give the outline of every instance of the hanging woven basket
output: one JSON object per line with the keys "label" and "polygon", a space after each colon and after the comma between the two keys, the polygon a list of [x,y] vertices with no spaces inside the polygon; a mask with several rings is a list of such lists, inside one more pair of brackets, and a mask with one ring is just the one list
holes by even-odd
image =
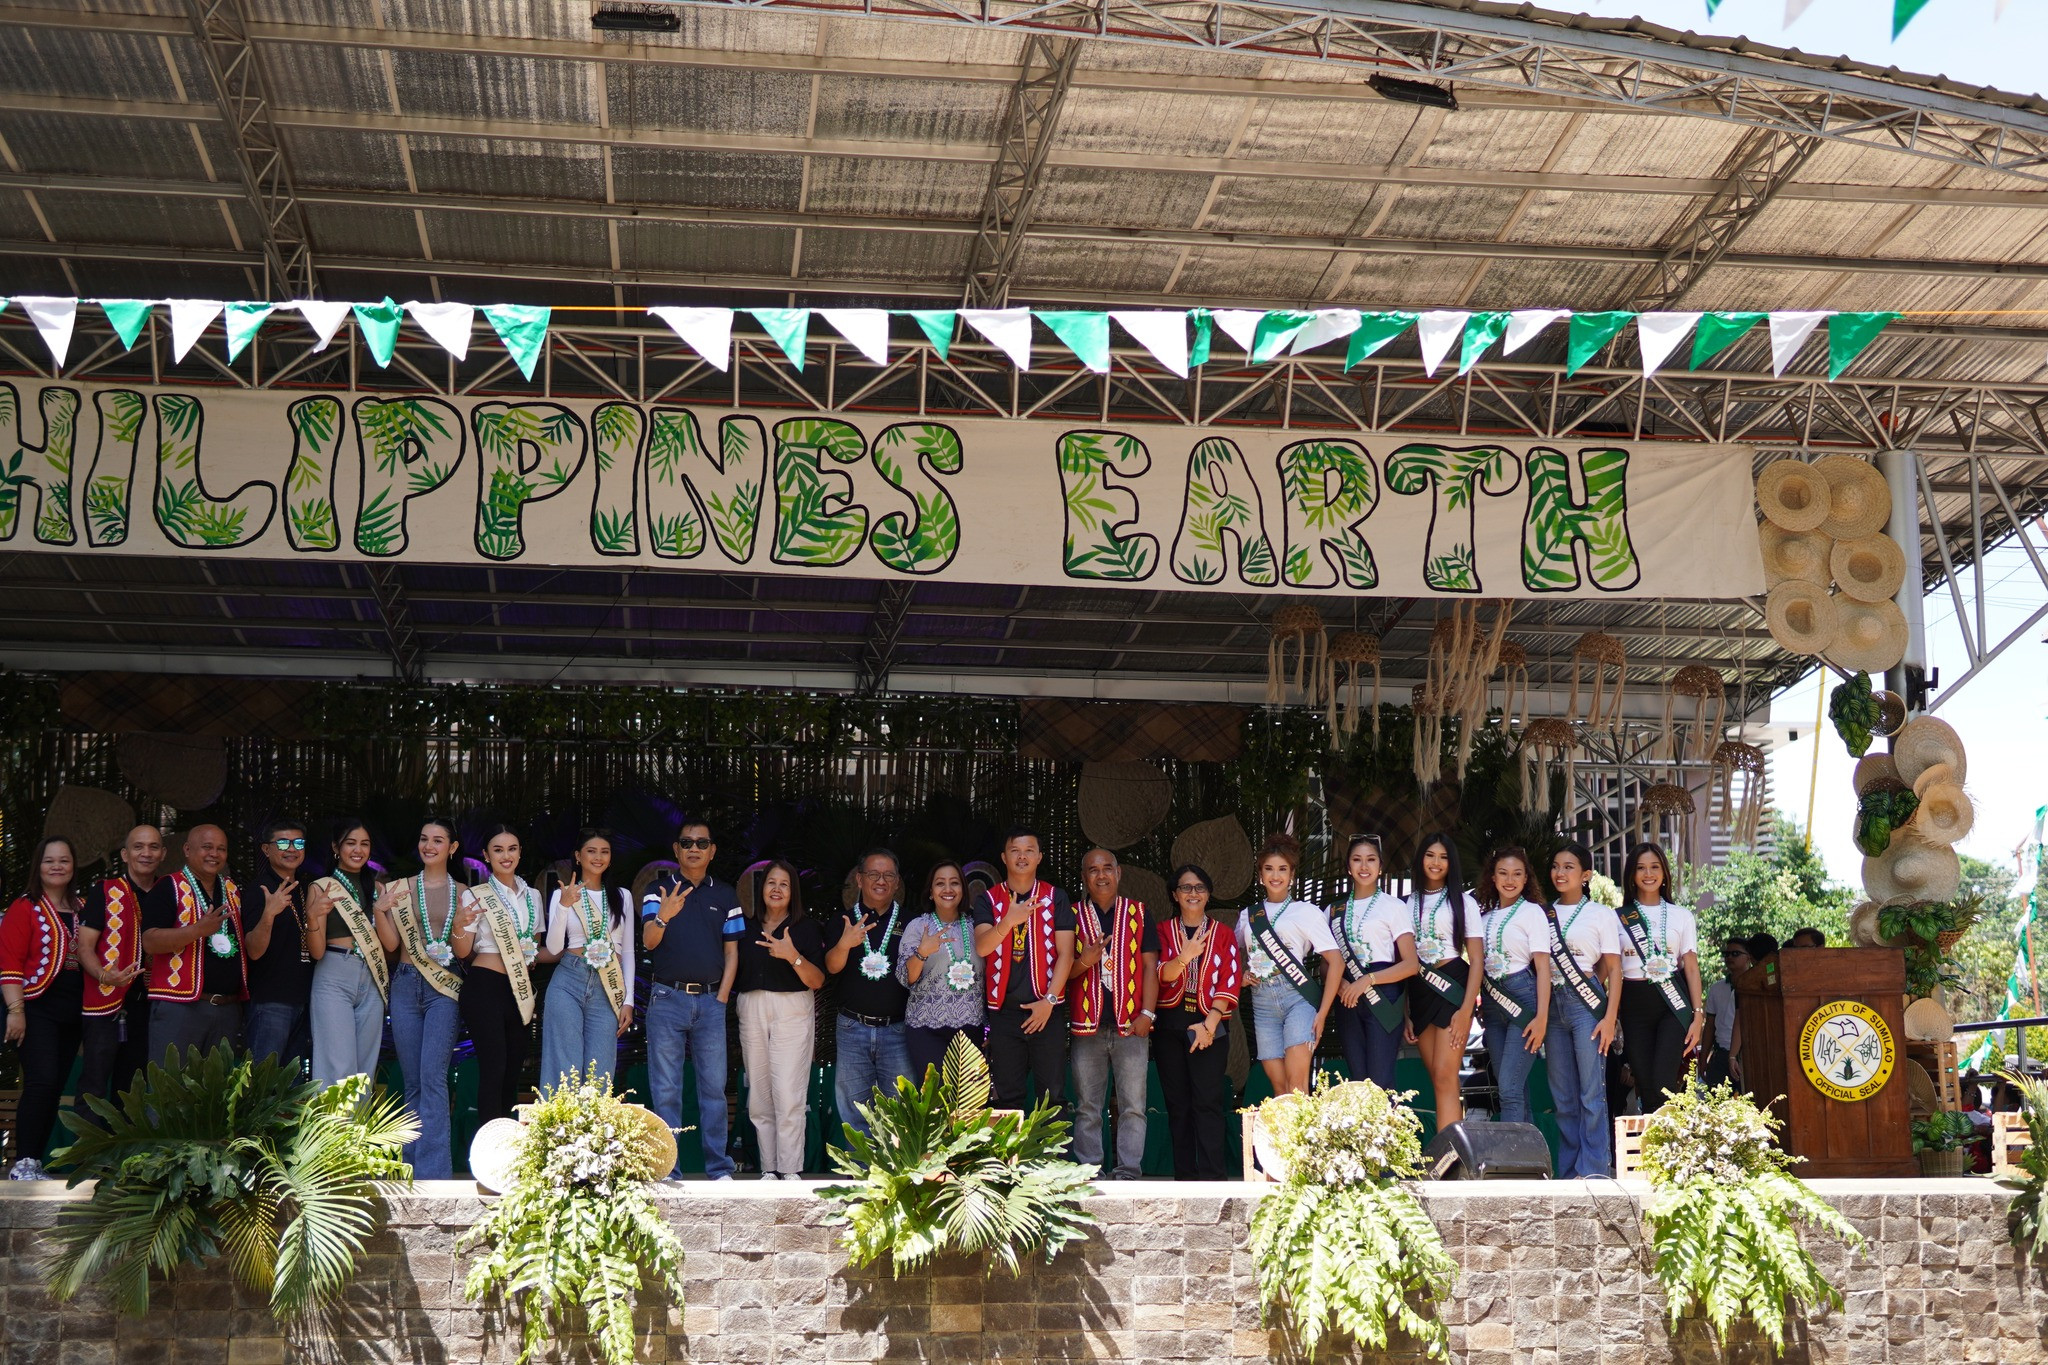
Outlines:
{"label": "hanging woven basket", "polygon": [[1084,763],[1078,793],[1078,810],[1083,833],[1094,843],[1111,850],[1128,847],[1152,832],[1166,818],[1172,799],[1172,784],[1164,771],[1149,762]]}

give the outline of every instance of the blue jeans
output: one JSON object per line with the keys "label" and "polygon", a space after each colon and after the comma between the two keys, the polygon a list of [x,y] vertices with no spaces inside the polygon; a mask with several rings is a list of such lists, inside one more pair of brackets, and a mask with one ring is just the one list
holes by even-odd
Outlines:
{"label": "blue jeans", "polygon": [[460,1024],[458,1002],[437,992],[411,964],[401,964],[393,972],[390,985],[390,1009],[393,1038],[402,1075],[406,1107],[418,1118],[421,1137],[404,1147],[403,1156],[412,1165],[415,1180],[452,1179],[452,1124],[449,1081],[450,1063]]}
{"label": "blue jeans", "polygon": [[[1499,1096],[1499,1121],[1530,1123],[1531,1111],[1528,1095],[1528,1082],[1537,1054],[1525,1050],[1522,1029],[1536,1008],[1536,985],[1533,969],[1525,968],[1502,978],[1500,984],[1505,992],[1528,1012],[1523,1024],[1511,1024],[1489,1000],[1485,1007],[1484,1037],[1486,1049],[1493,1065]],[[1556,1083],[1554,1070],[1551,1083]]]}
{"label": "blue jeans", "polygon": [[252,1058],[273,1057],[289,1067],[305,1062],[310,1053],[310,1037],[307,1006],[283,1002],[252,1002],[245,1006],[244,1021],[245,1045]]}
{"label": "blue jeans", "polygon": [[1609,1116],[1606,1092],[1606,1064],[1592,1034],[1600,1019],[1568,986],[1554,988],[1545,1051],[1559,1131],[1559,1179],[1602,1177],[1611,1174]]}
{"label": "blue jeans", "polygon": [[386,1005],[364,960],[358,955],[330,948],[316,965],[309,1004],[314,1080],[327,1087],[353,1075],[375,1076],[381,1052]]}
{"label": "blue jeans", "polygon": [[841,1121],[865,1135],[868,1130],[855,1105],[872,1105],[875,1090],[893,1097],[898,1078],[911,1074],[903,1023],[882,1026],[872,1026],[841,1013],[836,1019],[837,1041],[835,1072],[835,1097]]}
{"label": "blue jeans", "polygon": [[674,1130],[681,1129],[682,1086],[686,1060],[694,1067],[699,1111],[699,1132],[706,1176],[715,1179],[732,1175],[735,1165],[728,1153],[726,1008],[713,993],[692,995],[658,983],[653,986],[645,1018],[649,1080],[653,1110]]}
{"label": "blue jeans", "polygon": [[610,1081],[615,1067],[619,1037],[618,1016],[604,990],[600,975],[579,957],[566,956],[557,963],[546,994],[542,1026],[542,1046],[539,1084],[543,1089],[558,1085],[564,1073],[581,1068],[587,1080]]}
{"label": "blue jeans", "polygon": [[1287,981],[1281,979],[1267,984],[1248,987],[1252,1007],[1254,1056],[1261,1062],[1282,1060],[1288,1048],[1314,1042],[1317,1007],[1311,1004]]}

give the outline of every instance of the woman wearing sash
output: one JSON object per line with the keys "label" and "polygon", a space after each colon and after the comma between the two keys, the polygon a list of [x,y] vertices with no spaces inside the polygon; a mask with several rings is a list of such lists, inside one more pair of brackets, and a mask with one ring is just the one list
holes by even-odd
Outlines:
{"label": "woman wearing sash", "polygon": [[898,942],[896,971],[908,991],[905,1038],[910,1080],[921,1086],[929,1067],[940,1064],[954,1036],[963,1035],[979,1046],[984,1013],[980,959],[974,952],[973,926],[965,914],[965,883],[962,865],[949,859],[936,864],[928,874],[926,896],[929,911],[909,924]]}
{"label": "woman wearing sash", "polygon": [[520,1090],[521,1072],[528,1052],[535,997],[531,973],[538,959],[543,917],[539,895],[517,873],[522,848],[515,832],[501,823],[488,834],[485,847],[490,878],[464,893],[462,916],[451,942],[466,965],[459,1007],[478,1065],[477,1111],[479,1123],[511,1115]]}
{"label": "woman wearing sash", "polygon": [[[1308,1092],[1314,1055],[1343,982],[1343,960],[1325,914],[1313,904],[1291,898],[1301,852],[1299,841],[1287,833],[1269,835],[1260,854],[1259,877],[1264,896],[1239,915],[1236,932],[1251,993],[1256,1054],[1276,1095]],[[1309,965],[1317,956],[1323,960],[1320,983]]]}
{"label": "woman wearing sash", "polygon": [[403,1151],[417,1181],[452,1177],[452,1124],[448,1073],[460,1023],[458,1001],[462,981],[451,940],[458,924],[461,889],[450,866],[458,844],[451,822],[434,817],[424,823],[418,840],[421,873],[391,885],[376,904],[380,937],[397,940],[401,959],[391,974],[390,997],[392,1032],[404,1085],[405,1103],[420,1122],[420,1137]]}
{"label": "woman wearing sash", "polygon": [[735,987],[750,1119],[757,1133],[762,1179],[799,1179],[806,1157],[808,1098],[816,1037],[815,992],[824,984],[826,947],[819,927],[804,914],[797,873],[791,865],[777,859],[763,872],[759,888],[760,912],[751,925],[756,937],[740,939]]}
{"label": "woman wearing sash", "polygon": [[0,996],[5,1002],[5,1040],[19,1048],[22,1082],[10,1179],[45,1179],[43,1159],[84,1034],[85,973],[76,950],[82,905],[75,891],[76,858],[70,841],[60,836],[48,836],[37,845],[32,863],[36,894],[16,898],[0,920]]}
{"label": "woman wearing sash", "polygon": [[308,952],[315,962],[309,1004],[314,1080],[327,1086],[353,1075],[375,1076],[381,1050],[389,987],[389,958],[402,946],[389,916],[375,913],[378,903],[377,887],[368,867],[373,838],[362,820],[348,816],[335,824],[332,871],[312,884],[307,900]]}
{"label": "woman wearing sash", "polygon": [[612,888],[607,875],[614,854],[610,835],[602,830],[584,829],[573,857],[573,882],[557,889],[549,904],[544,961],[560,960],[549,983],[543,1017],[540,1086],[555,1087],[564,1073],[579,1068],[588,1080],[610,1081],[616,1063],[618,1040],[630,1026],[632,1017],[634,958],[630,888]]}
{"label": "woman wearing sash", "polygon": [[1409,1037],[1416,1043],[1431,1077],[1435,1098],[1435,1122],[1438,1130],[1463,1119],[1460,1073],[1475,1009],[1481,993],[1485,947],[1480,906],[1464,889],[1455,847],[1448,833],[1428,833],[1421,842],[1411,877],[1412,890],[1407,909],[1411,917],[1419,963],[1418,980],[1409,990]]}
{"label": "woman wearing sash", "polygon": [[1697,923],[1689,908],[1670,902],[1676,888],[1663,850],[1655,843],[1644,843],[1631,850],[1624,902],[1619,915],[1621,927],[1621,990],[1620,1021],[1625,1049],[1644,1113],[1654,1112],[1665,1099],[1682,1088],[1685,1060],[1699,1052],[1706,1020],[1698,1006],[1703,997],[1697,950]]}
{"label": "woman wearing sash", "polygon": [[1207,912],[1214,885],[1206,870],[1191,864],[1175,870],[1170,882],[1179,913],[1158,925],[1159,957],[1158,1019],[1153,1034],[1153,1053],[1172,1138],[1175,1179],[1227,1180],[1225,1161],[1228,1107],[1231,1098],[1228,1079],[1228,1019],[1236,1008],[1242,978],[1237,936]]}
{"label": "woman wearing sash", "polygon": [[1338,1029],[1351,1079],[1367,1079],[1391,1091],[1407,1018],[1403,983],[1416,974],[1419,964],[1412,920],[1403,901],[1381,890],[1383,851],[1377,835],[1355,835],[1349,842],[1346,859],[1351,895],[1327,912],[1342,956],[1344,980],[1339,992]]}
{"label": "woman wearing sash", "polygon": [[1527,900],[1529,869],[1525,850],[1513,846],[1493,852],[1482,871],[1478,896],[1484,915],[1482,926],[1484,982],[1484,1037],[1498,1092],[1498,1118],[1504,1122],[1530,1122],[1528,1079],[1546,1037],[1552,992],[1548,932],[1542,907]]}
{"label": "woman wearing sash", "polygon": [[1545,1055],[1559,1130],[1558,1163],[1560,1180],[1609,1176],[1611,1144],[1605,1058],[1615,1041],[1620,1003],[1620,925],[1615,912],[1586,893],[1593,860],[1584,844],[1566,843],[1554,853],[1550,878],[1557,897],[1547,913],[1552,969],[1553,1001]]}

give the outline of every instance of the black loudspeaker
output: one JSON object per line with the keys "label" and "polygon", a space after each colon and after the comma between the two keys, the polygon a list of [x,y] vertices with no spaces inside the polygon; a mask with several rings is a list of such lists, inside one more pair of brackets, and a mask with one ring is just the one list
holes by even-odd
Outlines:
{"label": "black loudspeaker", "polygon": [[1553,1173],[1549,1148],[1539,1129],[1530,1124],[1502,1122],[1456,1123],[1442,1129],[1424,1152],[1428,1178],[1437,1180],[1552,1179]]}

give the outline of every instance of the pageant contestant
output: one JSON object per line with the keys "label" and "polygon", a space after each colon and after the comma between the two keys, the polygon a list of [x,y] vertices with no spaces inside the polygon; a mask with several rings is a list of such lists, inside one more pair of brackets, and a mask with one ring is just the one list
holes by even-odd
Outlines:
{"label": "pageant contestant", "polygon": [[897,951],[897,974],[908,990],[905,1037],[910,1080],[922,1086],[928,1068],[941,1063],[954,1036],[965,1035],[979,1047],[984,1013],[980,959],[973,951],[973,928],[965,913],[965,883],[962,865],[949,859],[936,864],[928,875],[923,901],[930,909],[906,926]]}
{"label": "pageant contestant", "polygon": [[378,912],[378,888],[369,869],[373,838],[362,820],[346,816],[334,825],[331,872],[315,882],[308,896],[309,951],[315,962],[309,1000],[314,1080],[328,1086],[354,1075],[376,1076],[390,985],[390,960],[402,943],[392,916]]}
{"label": "pageant contestant", "polygon": [[80,903],[75,893],[76,859],[71,843],[60,836],[44,837],[33,857],[38,892],[15,899],[0,920],[0,994],[6,1006],[5,1040],[19,1047],[23,1079],[15,1135],[15,1160],[8,1173],[12,1180],[43,1180],[43,1158],[83,1035],[84,975],[77,952]]}
{"label": "pageant contestant", "polygon": [[748,1093],[748,1114],[757,1132],[762,1179],[800,1179],[806,1156],[808,1097],[816,1034],[815,993],[825,982],[825,946],[819,929],[804,913],[796,870],[778,859],[763,872],[759,891],[761,911],[738,950],[737,1004]]}
{"label": "pageant contestant", "polygon": [[549,906],[545,948],[538,961],[559,961],[549,983],[543,1016],[540,1085],[552,1088],[569,1069],[582,1069],[586,1079],[610,1081],[615,1067],[619,1040],[630,1026],[633,1006],[634,952],[631,936],[631,890],[611,887],[608,875],[614,851],[608,832],[586,828],[572,857],[574,880],[556,890]]}
{"label": "pageant contestant", "polygon": [[1073,1117],[1065,1101],[1069,1031],[1063,1013],[1066,988],[1074,963],[1076,918],[1066,893],[1036,878],[1042,859],[1042,842],[1034,831],[1018,827],[1006,838],[1002,853],[1006,881],[974,895],[970,904],[976,951],[984,961],[988,1031],[987,1050],[996,1108],[1029,1109],[1029,1085],[1035,1081],[1039,1096],[1055,1104],[1066,1122]]}
{"label": "pageant contestant", "polygon": [[[117,870],[94,886],[86,897],[79,927],[79,958],[90,979],[85,984],[84,1029],[78,1095],[106,1098],[127,1091],[136,1072],[147,1064],[148,995],[146,985],[138,983],[144,972],[141,950],[141,899],[155,884],[166,852],[161,833],[154,825],[138,825],[129,832],[117,854]],[[83,1118],[92,1114],[82,1102],[77,1109]]]}
{"label": "pageant contestant", "polygon": [[686,1062],[693,1066],[699,1113],[697,1129],[708,1179],[730,1180],[735,1166],[727,1150],[728,1118],[726,1087],[730,1063],[727,1045],[727,1005],[736,979],[738,945],[747,928],[735,887],[715,879],[708,870],[717,850],[709,825],[688,815],[680,821],[673,847],[679,870],[661,873],[642,895],[642,934],[651,980],[645,1028],[652,1107],[683,1143],[682,1090]]}
{"label": "pageant contestant", "polygon": [[1610,1139],[1605,1057],[1615,1041],[1620,1003],[1620,927],[1615,912],[1587,895],[1592,855],[1584,845],[1571,842],[1554,854],[1550,876],[1557,898],[1547,913],[1554,997],[1546,1057],[1559,1131],[1559,1179],[1588,1178],[1610,1175]]}
{"label": "pageant contestant", "polygon": [[1104,1102],[1113,1076],[1116,1108],[1115,1157],[1110,1179],[1141,1179],[1145,1145],[1151,1033],[1156,1019],[1158,940],[1145,905],[1120,896],[1121,868],[1113,852],[1097,847],[1083,857],[1084,901],[1076,906],[1077,944],[1073,978],[1068,993],[1071,1051],[1077,1107],[1072,1143],[1072,1159],[1100,1172],[1104,1161],[1103,1124]]}
{"label": "pageant contestant", "polygon": [[417,875],[390,885],[375,905],[380,937],[398,940],[400,960],[391,977],[390,1002],[392,1033],[403,1081],[405,1103],[420,1123],[420,1137],[403,1151],[416,1180],[449,1179],[453,1173],[449,1070],[459,1027],[458,1000],[462,983],[451,940],[458,923],[461,887],[452,874],[451,861],[458,845],[452,824],[431,818],[422,826],[417,847],[423,870]]}
{"label": "pageant contestant", "polygon": [[516,832],[501,823],[486,836],[485,855],[491,876],[463,894],[462,914],[450,943],[466,965],[458,1006],[461,1017],[472,1043],[478,1069],[477,1111],[479,1124],[510,1115],[517,1100],[536,1001],[532,972],[538,960],[544,917],[540,897],[517,873],[523,850]]}
{"label": "pageant contestant", "polygon": [[1621,1024],[1624,1046],[1644,1113],[1652,1112],[1682,1087],[1686,1059],[1699,1051],[1706,1020],[1696,1007],[1703,998],[1695,916],[1688,908],[1670,902],[1676,888],[1663,849],[1647,842],[1631,850],[1626,892],[1621,912]]}
{"label": "pageant contestant", "polygon": [[1384,852],[1376,835],[1353,836],[1346,852],[1351,896],[1329,909],[1329,918],[1342,955],[1345,981],[1339,992],[1338,1031],[1352,1079],[1370,1080],[1391,1091],[1407,1018],[1404,984],[1419,968],[1413,921],[1406,903],[1380,889]]}
{"label": "pageant contestant", "polygon": [[263,914],[247,929],[249,996],[245,1022],[245,1045],[252,1057],[272,1056],[295,1070],[310,1057],[309,1002],[314,966],[308,941],[308,882],[300,876],[308,841],[303,821],[273,820],[262,829],[257,848],[266,864],[256,883],[264,898]]}
{"label": "pageant contestant", "polygon": [[1526,900],[1529,877],[1527,854],[1517,846],[1493,852],[1482,871],[1478,898],[1485,913],[1482,924],[1484,981],[1485,1043],[1497,1083],[1500,1122],[1530,1122],[1528,1079],[1548,1031],[1552,974],[1545,909]]}
{"label": "pageant contestant", "polygon": [[149,956],[150,1042],[154,1061],[170,1048],[205,1050],[239,1039],[247,993],[247,960],[243,942],[244,917],[240,887],[224,873],[229,845],[221,827],[204,823],[188,832],[182,844],[183,864],[178,872],[157,882],[143,899],[143,951]]}
{"label": "pageant contestant", "polygon": [[1207,913],[1214,886],[1209,874],[1195,864],[1176,869],[1171,882],[1178,913],[1159,924],[1158,1019],[1153,1032],[1153,1053],[1171,1131],[1175,1179],[1222,1180],[1228,1178],[1225,1160],[1229,1101],[1227,1021],[1235,1009],[1242,977],[1238,940],[1229,927]]}
{"label": "pageant contestant", "polygon": [[[1264,898],[1239,915],[1236,933],[1251,994],[1256,1052],[1275,1094],[1304,1093],[1309,1089],[1313,1054],[1320,1041],[1343,980],[1343,959],[1323,910],[1291,896],[1301,853],[1299,841],[1287,833],[1269,835],[1260,854],[1259,876]],[[1323,959],[1320,983],[1310,964],[1315,957]]]}
{"label": "pageant contestant", "polygon": [[1481,992],[1485,946],[1481,932],[1482,914],[1477,902],[1464,890],[1454,843],[1447,834],[1439,832],[1424,836],[1411,875],[1412,890],[1408,906],[1420,965],[1418,979],[1409,990],[1409,1037],[1416,1043],[1430,1075],[1435,1098],[1435,1122],[1438,1129],[1463,1119],[1460,1073],[1474,1011]]}
{"label": "pageant contestant", "polygon": [[827,931],[830,946],[823,966],[837,982],[835,1097],[841,1119],[864,1135],[868,1128],[857,1107],[869,1105],[876,1094],[894,1095],[898,1078],[911,1073],[905,1041],[905,1014],[909,991],[894,972],[906,930],[901,903],[902,879],[895,853],[875,848],[862,856],[856,870],[858,896],[853,908],[841,911]]}

